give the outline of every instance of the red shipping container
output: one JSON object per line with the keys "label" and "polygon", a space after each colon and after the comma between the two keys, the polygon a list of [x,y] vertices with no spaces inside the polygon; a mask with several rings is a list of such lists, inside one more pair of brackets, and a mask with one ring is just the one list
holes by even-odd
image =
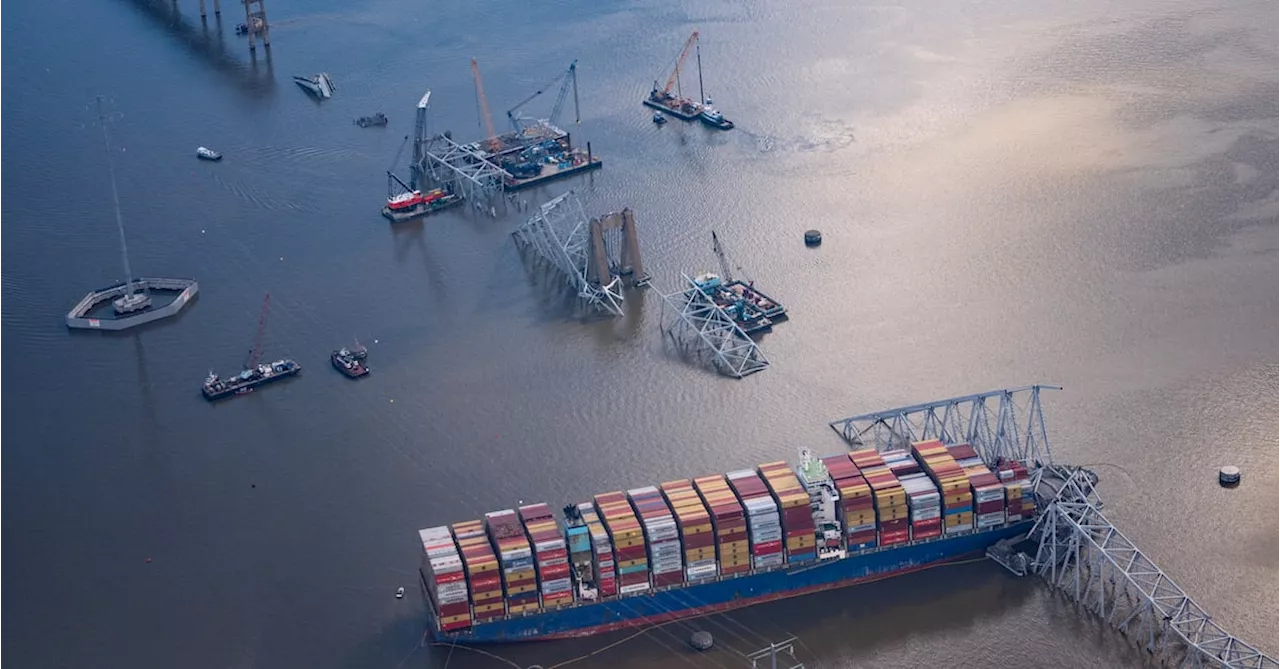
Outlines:
{"label": "red shipping container", "polygon": [[880,538],[880,545],[892,545],[905,542],[909,539],[909,532],[905,531],[900,531],[885,533],[882,532]]}
{"label": "red shipping container", "polygon": [[762,542],[762,543],[751,546],[751,555],[765,555],[775,553],[780,551],[782,547],[782,540],[773,540],[775,541]]}
{"label": "red shipping container", "polygon": [[885,521],[880,523],[880,529],[882,532],[905,531],[909,525],[908,519],[904,519]]}
{"label": "red shipping container", "polygon": [[655,587],[660,587],[676,585],[683,583],[683,570],[654,576],[654,583]]}
{"label": "red shipping container", "polygon": [[479,612],[475,614],[475,619],[478,621],[486,621],[503,616],[506,614],[505,610],[500,609],[496,609],[488,612]]}
{"label": "red shipping container", "polygon": [[995,500],[988,502],[984,502],[977,504],[977,513],[981,514],[998,512],[1004,510],[1005,505],[1003,500]]}
{"label": "red shipping container", "polygon": [[913,530],[912,537],[913,540],[920,540],[929,539],[941,536],[942,532],[941,528],[935,528],[928,530]]}
{"label": "red shipping container", "polygon": [[929,529],[935,527],[941,527],[941,518],[934,518],[934,519],[912,522],[912,529]]}
{"label": "red shipping container", "polygon": [[467,602],[461,602],[457,603],[439,605],[439,612],[441,617],[448,617],[450,616],[466,614],[470,612],[470,604]]}
{"label": "red shipping container", "polygon": [[721,570],[722,574],[728,575],[747,572],[750,567],[747,563],[732,567],[722,567]]}
{"label": "red shipping container", "polygon": [[800,529],[786,532],[785,535],[787,539],[814,535],[815,531],[812,529]]}
{"label": "red shipping container", "polygon": [[438,584],[445,584],[465,580],[465,575],[463,571],[459,570],[460,571],[441,573],[433,573],[427,576],[428,579],[432,580]]}
{"label": "red shipping container", "polygon": [[457,622],[442,624],[440,628],[444,631],[449,631],[471,627],[471,621],[465,619]]}

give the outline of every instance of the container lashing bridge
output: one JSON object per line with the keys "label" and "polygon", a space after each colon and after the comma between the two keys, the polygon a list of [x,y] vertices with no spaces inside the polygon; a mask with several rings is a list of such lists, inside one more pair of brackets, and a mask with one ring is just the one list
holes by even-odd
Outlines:
{"label": "container lashing bridge", "polygon": [[[1025,538],[994,546],[987,555],[1018,575],[1034,573],[1044,578],[1049,585],[1139,644],[1165,665],[1233,669],[1278,669],[1277,659],[1228,633],[1101,513],[1102,503],[1096,491],[1098,476],[1088,469],[1053,464],[1041,404],[1041,390],[1062,389],[1044,384],[969,395],[837,420],[830,423],[852,449],[873,447],[880,451],[908,447],[914,441],[938,439],[947,444],[969,443],[989,465],[1006,458],[1026,462],[1030,474],[1029,489],[1033,492],[1038,510],[1036,522]],[[1033,556],[1016,549],[1029,543],[1035,547]]]}

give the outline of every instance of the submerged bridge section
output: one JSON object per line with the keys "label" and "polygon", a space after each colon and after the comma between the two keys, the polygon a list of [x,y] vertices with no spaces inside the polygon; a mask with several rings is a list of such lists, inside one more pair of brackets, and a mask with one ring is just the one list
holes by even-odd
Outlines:
{"label": "submerged bridge section", "polygon": [[1021,544],[1030,541],[1036,555],[1016,551],[1012,545],[997,546],[988,555],[1017,574],[1033,573],[1137,643],[1167,666],[1237,669],[1280,669],[1277,660],[1227,632],[1101,513],[1102,503],[1096,492],[1098,476],[1088,469],[1052,464],[1040,399],[1041,391],[1059,386],[1036,385],[970,395],[842,419],[829,423],[852,448],[901,449],[914,441],[937,438],[946,443],[970,443],[989,464],[999,458],[1023,460],[1031,470],[1031,488],[1037,497],[1038,520]]}

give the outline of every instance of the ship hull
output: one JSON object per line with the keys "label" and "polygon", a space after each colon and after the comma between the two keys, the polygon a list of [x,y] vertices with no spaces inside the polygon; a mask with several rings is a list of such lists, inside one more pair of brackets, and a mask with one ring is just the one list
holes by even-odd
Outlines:
{"label": "ship hull", "polygon": [[[440,641],[461,644],[490,644],[573,638],[626,629],[637,629],[674,620],[691,618],[881,579],[981,555],[991,545],[1003,539],[1027,533],[1032,521],[1024,521],[989,530],[934,540],[928,540],[814,563],[796,568],[745,574],[739,577],[672,588],[656,592],[480,623],[460,632],[440,632],[432,619],[427,626]],[[419,581],[425,597],[425,581]]]}

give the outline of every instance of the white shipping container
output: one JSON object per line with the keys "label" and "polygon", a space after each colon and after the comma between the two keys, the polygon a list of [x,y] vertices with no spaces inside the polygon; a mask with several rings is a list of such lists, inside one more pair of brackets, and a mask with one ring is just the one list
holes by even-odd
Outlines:
{"label": "white shipping container", "polygon": [[941,510],[940,507],[935,507],[931,509],[917,511],[913,510],[911,513],[912,520],[929,520],[939,518],[941,514]]}
{"label": "white shipping container", "polygon": [[571,585],[571,579],[568,577],[561,578],[542,582],[542,588],[543,592],[556,593],[569,589]]}
{"label": "white shipping container", "polygon": [[562,550],[566,548],[566,545],[563,539],[557,539],[553,540],[546,540],[535,543],[535,550],[540,553],[556,550]]}
{"label": "white shipping container", "polygon": [[701,568],[709,566],[712,567],[717,567],[717,562],[715,558],[705,559],[691,562],[686,566],[691,569],[696,568]]}
{"label": "white shipping container", "polygon": [[854,526],[848,527],[848,533],[851,534],[859,532],[871,531],[876,529],[876,524],[873,522]]}
{"label": "white shipping container", "polygon": [[974,528],[970,525],[957,525],[959,526],[945,527],[944,530],[944,534],[954,534],[966,531],[972,530]]}
{"label": "white shipping container", "polygon": [[686,576],[688,580],[692,580],[711,577],[715,576],[717,573],[717,566],[713,564],[708,566],[690,567],[686,572]]}
{"label": "white shipping container", "polygon": [[431,571],[438,574],[458,572],[462,570],[462,562],[460,558],[456,556],[444,556],[440,557],[431,558],[429,563]]}
{"label": "white shipping container", "polygon": [[620,588],[619,591],[621,595],[629,595],[643,592],[649,589],[649,584],[647,583],[640,583],[629,585],[625,585]]}

